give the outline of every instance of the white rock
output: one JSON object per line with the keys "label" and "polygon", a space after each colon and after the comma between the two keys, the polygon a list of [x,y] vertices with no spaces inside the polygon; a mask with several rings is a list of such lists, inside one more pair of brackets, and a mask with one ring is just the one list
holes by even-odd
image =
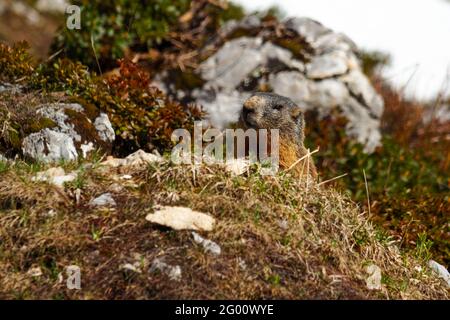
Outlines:
{"label": "white rock", "polygon": [[428,263],[429,267],[441,278],[446,282],[448,287],[450,288],[450,274],[448,270],[442,265],[433,260],[430,260]]}
{"label": "white rock", "polygon": [[247,269],[247,265],[245,261],[245,260],[240,257],[238,259],[238,264],[241,269],[241,270],[245,270]]}
{"label": "white rock", "polygon": [[43,273],[40,267],[35,267],[30,269],[29,269],[27,273],[29,276],[34,277],[39,277],[43,275]]}
{"label": "white rock", "polygon": [[128,263],[126,263],[119,266],[119,270],[127,271],[131,271],[136,273],[140,273],[142,272],[136,265]]}
{"label": "white rock", "polygon": [[6,157],[1,154],[0,155],[0,162],[7,162],[8,160]]}
{"label": "white rock", "polygon": [[221,35],[225,36],[237,29],[252,29],[260,26],[261,24],[261,20],[258,16],[258,15],[253,14],[245,16],[242,20],[233,20],[227,21],[219,31]]}
{"label": "white rock", "polygon": [[331,32],[332,33],[327,33],[319,37],[313,44],[313,45],[319,54],[322,54],[337,50],[349,53],[357,51],[357,47],[355,43],[345,35],[341,33],[337,33]]}
{"label": "white rock", "polygon": [[94,121],[94,125],[101,139],[108,142],[113,142],[115,139],[115,133],[111,123],[108,117],[105,113],[101,113]]}
{"label": "white rock", "polygon": [[205,252],[209,252],[213,254],[214,255],[220,255],[221,253],[221,247],[216,243],[210,240],[206,239],[202,237],[197,233],[196,232],[192,232],[193,237],[195,242],[198,244],[202,245],[205,251]]}
{"label": "white rock", "polygon": [[236,176],[238,176],[243,174],[248,171],[249,165],[250,167],[250,161],[246,159],[240,158],[236,159],[231,159],[226,161],[225,166],[226,170]]}
{"label": "white rock", "polygon": [[[293,71],[285,71],[269,76],[269,83],[276,93],[289,97],[305,110],[317,110],[321,116],[329,114],[333,108],[339,108],[344,117],[348,119],[348,123],[346,129],[348,135],[364,145],[364,150],[369,153],[373,152],[381,143],[381,135],[379,130],[380,122],[379,118],[380,114],[383,109],[383,103],[380,97],[371,88],[365,93],[372,98],[371,109],[359,102],[350,94],[349,89],[344,81],[332,78],[319,81],[312,81],[299,72]],[[361,81],[361,86],[365,85],[365,81]],[[369,93],[370,89],[373,93]]]}
{"label": "white rock", "polygon": [[47,217],[48,217],[52,218],[56,216],[57,214],[56,210],[52,209],[47,212]]}
{"label": "white rock", "polygon": [[134,153],[130,155],[125,158],[116,158],[110,157],[105,161],[100,164],[112,167],[120,167],[124,166],[135,167],[133,166],[141,167],[151,163],[160,162],[164,161],[162,157],[151,153],[147,153],[142,150],[139,150]]}
{"label": "white rock", "polygon": [[142,150],[139,150],[134,153],[130,155],[125,158],[126,162],[126,166],[140,166],[155,162],[160,162],[162,161],[162,157],[151,153],[147,153]]}
{"label": "white rock", "polygon": [[331,32],[331,30],[325,27],[320,23],[316,21],[306,17],[296,17],[288,19],[285,23],[286,27],[295,31],[299,34],[306,38],[307,42],[313,43],[322,36],[326,34]]}
{"label": "white rock", "polygon": [[[350,137],[363,144],[365,152],[370,153],[381,143],[380,120],[384,107],[382,99],[377,93],[361,70],[361,65],[356,55],[357,47],[349,38],[342,34],[334,32],[316,21],[306,18],[293,18],[283,22],[285,27],[292,30],[304,38],[308,45],[315,49],[314,52],[305,54],[309,60],[306,64],[295,57],[292,52],[263,39],[264,28],[258,18],[251,18],[227,23],[220,31],[217,40],[218,44],[235,30],[262,27],[263,31],[256,37],[245,36],[227,41],[213,54],[197,68],[196,72],[205,82],[203,87],[188,91],[173,88],[170,78],[167,73],[161,73],[156,77],[169,94],[180,97],[184,96],[191,97],[207,111],[209,121],[212,126],[222,129],[237,121],[244,102],[254,90],[260,87],[268,87],[274,92],[291,98],[305,110],[316,110],[321,116],[329,115],[334,110],[338,110],[349,121],[346,132]],[[247,88],[243,86],[250,78],[253,85]],[[203,50],[207,51],[212,48],[208,46]]]}
{"label": "white rock", "polygon": [[31,134],[23,139],[22,146],[23,154],[28,157],[48,163],[51,162],[56,162],[62,160],[76,160],[78,156],[74,143],[73,138],[66,134],[46,128],[36,133]]}
{"label": "white rock", "polygon": [[370,106],[369,110],[370,114],[372,114],[374,118],[380,118],[383,112],[384,107],[384,103],[381,97],[377,93],[361,70],[352,70],[350,73],[340,78],[348,87],[350,91],[356,96],[360,98],[365,106]]}
{"label": "white rock", "polygon": [[52,103],[43,105],[37,110],[37,114],[44,117],[48,118],[54,121],[57,125],[57,131],[66,134],[74,139],[74,141],[81,142],[81,137],[79,133],[75,129],[73,124],[69,120],[69,116],[65,113],[66,109],[78,112],[83,112],[84,108],[79,104]]}
{"label": "white rock", "polygon": [[23,18],[27,20],[28,23],[35,26],[39,25],[42,21],[41,22],[42,17],[39,12],[32,7],[25,3],[20,1],[12,1],[12,3],[9,8],[16,14],[23,17]]}
{"label": "white rock", "polygon": [[381,281],[382,277],[381,274],[381,269],[377,266],[373,264],[369,265],[366,269],[366,271],[369,275],[366,280],[366,284],[368,289],[371,290],[380,290],[381,288]]}
{"label": "white rock", "polygon": [[89,205],[93,206],[102,207],[115,207],[116,205],[116,203],[114,199],[110,193],[106,193],[96,198],[91,200],[89,203]]}
{"label": "white rock", "polygon": [[[0,83],[0,93],[7,92],[14,94],[17,94],[22,92],[23,86],[16,84],[4,83]],[[0,5],[1,7],[1,3]]]}
{"label": "white rock", "polygon": [[210,85],[214,87],[226,88],[227,89],[232,90],[244,80],[256,67],[264,62],[260,50],[263,43],[261,38],[254,38],[242,37],[228,42],[214,55],[201,64],[200,69],[203,79],[210,81]]}
{"label": "white rock", "polygon": [[66,174],[63,168],[59,167],[54,167],[42,172],[38,172],[35,177],[32,178],[32,181],[45,181],[59,187],[63,187],[65,182],[70,182],[76,179],[77,175],[77,174],[73,172],[69,174],[66,175]]}
{"label": "white rock", "polygon": [[229,92],[217,92],[209,90],[202,91],[198,90],[194,90],[192,94],[200,106],[201,104],[207,113],[207,118],[212,126],[221,129],[226,128],[230,123],[234,123],[238,121],[240,112],[244,101],[250,97],[250,93],[241,93],[236,90]]}
{"label": "white rock", "polygon": [[278,221],[278,225],[282,230],[287,231],[289,228],[289,224],[288,220],[284,219],[282,219]]}
{"label": "white rock", "polygon": [[42,12],[61,13],[65,13],[66,7],[70,4],[65,0],[38,0],[36,4],[36,9]]}
{"label": "white rock", "polygon": [[[75,103],[51,103],[39,106],[36,112],[37,116],[47,118],[54,122],[55,126],[51,128],[45,128],[24,138],[22,142],[22,147],[24,155],[33,159],[47,162],[56,162],[60,160],[76,160],[81,153],[86,158],[88,153],[104,145],[110,145],[114,138],[114,132],[106,114],[101,114],[96,120],[94,125],[85,113],[83,106]],[[84,122],[80,125],[67,114],[68,110],[75,111]],[[90,131],[89,138],[94,141],[86,141],[84,133]],[[88,130],[84,127],[89,126]]]}
{"label": "white rock", "polygon": [[211,231],[215,223],[215,219],[208,215],[200,212],[194,211],[189,208],[181,207],[162,207],[161,209],[156,211],[154,214],[150,214],[146,216],[146,220],[157,224],[169,227],[175,230],[184,230],[207,231]]}
{"label": "white rock", "polygon": [[80,147],[80,148],[82,152],[83,158],[86,158],[89,152],[90,152],[96,149],[95,148],[92,142],[87,143],[89,144],[82,144]]}
{"label": "white rock", "polygon": [[167,275],[171,280],[175,281],[179,281],[183,278],[182,277],[181,267],[177,265],[176,266],[172,266],[164,262],[160,259],[156,257],[153,261],[149,271],[152,272],[159,271]]}
{"label": "white rock", "polygon": [[333,51],[335,52],[328,53],[321,56],[317,56],[312,59],[311,62],[306,65],[307,77],[311,79],[323,79],[345,74],[349,70],[346,54],[340,51]]}

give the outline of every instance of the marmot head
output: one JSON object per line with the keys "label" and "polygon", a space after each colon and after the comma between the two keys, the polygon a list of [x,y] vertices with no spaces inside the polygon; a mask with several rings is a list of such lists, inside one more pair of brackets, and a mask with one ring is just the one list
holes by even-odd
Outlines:
{"label": "marmot head", "polygon": [[250,128],[259,129],[280,129],[280,136],[290,137],[300,139],[301,144],[303,142],[304,134],[303,135],[304,121],[304,117],[301,110],[291,99],[272,93],[260,92],[256,92],[248,99],[244,103],[240,116],[240,125],[246,129]]}

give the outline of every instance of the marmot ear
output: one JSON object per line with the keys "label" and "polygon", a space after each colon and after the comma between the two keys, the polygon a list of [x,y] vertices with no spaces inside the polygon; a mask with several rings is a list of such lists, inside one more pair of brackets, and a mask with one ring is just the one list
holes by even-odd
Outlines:
{"label": "marmot ear", "polygon": [[293,119],[297,119],[302,113],[302,110],[297,106],[293,106],[295,107],[291,108],[290,113]]}

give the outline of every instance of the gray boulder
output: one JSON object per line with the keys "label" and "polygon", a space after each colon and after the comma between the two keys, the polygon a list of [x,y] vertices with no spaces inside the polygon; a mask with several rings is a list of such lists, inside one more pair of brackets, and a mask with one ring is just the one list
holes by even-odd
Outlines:
{"label": "gray boulder", "polygon": [[[308,47],[303,59],[296,48],[274,43],[280,39],[269,35],[272,31],[254,16],[250,16],[239,22],[233,21],[226,24],[220,31],[214,44],[216,48],[213,54],[207,54],[208,58],[200,63],[195,72],[203,81],[200,87],[194,89],[172,88],[173,79],[167,78],[167,73],[158,75],[156,81],[168,93],[180,99],[188,97],[198,104],[203,106],[209,115],[208,121],[215,127],[224,128],[237,120],[244,100],[254,91],[269,90],[291,98],[305,110],[316,110],[322,115],[327,115],[334,109],[338,110],[348,121],[346,130],[347,134],[365,146],[365,151],[369,153],[374,151],[381,141],[380,126],[380,119],[383,112],[384,103],[362,71],[356,53],[356,45],[347,37],[340,33],[336,33],[316,21],[306,18],[293,18],[281,23],[281,28],[295,34],[298,40],[298,48]],[[210,45],[205,48],[205,53],[214,46]],[[245,33],[245,29],[253,31]]]}
{"label": "gray boulder", "polygon": [[105,152],[109,152],[115,137],[113,129],[106,114],[101,113],[97,115],[95,119],[90,119],[85,110],[80,104],[53,103],[40,106],[36,109],[36,115],[42,117],[49,119],[54,123],[54,126],[42,129],[25,137],[22,142],[22,149],[24,156],[35,160],[39,160],[45,162],[55,162],[61,160],[75,160],[81,156],[86,157],[93,150],[100,149]]}

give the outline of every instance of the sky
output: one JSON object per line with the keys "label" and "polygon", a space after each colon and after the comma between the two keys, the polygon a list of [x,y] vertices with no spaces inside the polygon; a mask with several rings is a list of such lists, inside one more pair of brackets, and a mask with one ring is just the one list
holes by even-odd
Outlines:
{"label": "sky", "polygon": [[313,18],[333,30],[347,34],[361,49],[382,51],[390,54],[392,59],[391,66],[383,70],[383,74],[395,87],[403,89],[408,97],[423,99],[432,99],[440,92],[450,97],[450,2],[443,0],[276,0],[236,0],[249,10],[263,10],[275,4],[288,16],[303,16]]}

